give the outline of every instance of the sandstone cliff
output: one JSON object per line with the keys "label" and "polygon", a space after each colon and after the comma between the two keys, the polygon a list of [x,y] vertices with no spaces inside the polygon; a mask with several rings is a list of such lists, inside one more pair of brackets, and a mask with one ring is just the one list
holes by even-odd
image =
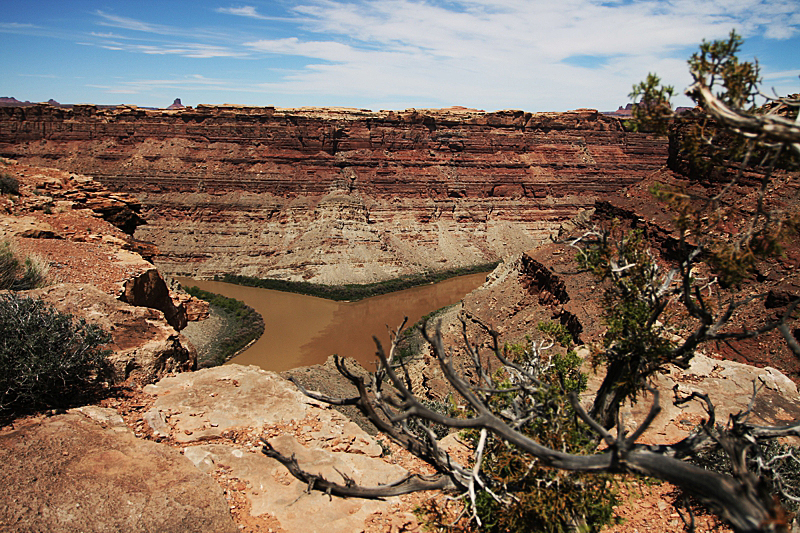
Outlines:
{"label": "sandstone cliff", "polygon": [[613,193],[656,170],[666,162],[667,143],[650,135],[625,132],[618,120],[587,109],[565,113],[483,112],[462,109],[387,111],[252,108],[231,106],[159,111],[125,107],[109,110],[77,105],[71,110],[41,105],[0,109],[0,154],[37,164],[41,163],[95,176],[112,189],[137,194],[149,224],[138,229],[136,236],[159,246],[156,264],[167,272],[206,277],[229,273],[334,283],[373,281],[428,269],[444,269],[491,261],[532,248],[578,209],[592,205],[597,196]]}
{"label": "sandstone cliff", "polygon": [[187,323],[185,300],[172,293],[155,267],[136,252],[150,249],[134,239],[124,231],[141,223],[138,203],[130,196],[113,194],[91,178],[55,169],[36,167],[0,159],[0,172],[19,182],[19,195],[0,195],[0,242],[9,242],[21,257],[34,256],[48,272],[47,276],[50,286],[24,293],[48,302],[59,310],[101,325],[112,337],[114,380],[118,382],[130,379],[149,382],[171,372],[194,368],[196,356],[194,349],[179,332]]}

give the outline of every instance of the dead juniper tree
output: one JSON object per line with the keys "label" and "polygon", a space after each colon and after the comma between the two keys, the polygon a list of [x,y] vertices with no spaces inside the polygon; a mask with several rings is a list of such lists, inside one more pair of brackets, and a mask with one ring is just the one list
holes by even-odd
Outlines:
{"label": "dead juniper tree", "polygon": [[[491,438],[525,454],[530,466],[592,475],[631,473],[670,482],[708,506],[738,532],[785,531],[789,521],[774,494],[792,497],[780,475],[773,475],[776,458],[764,457],[760,443],[781,437],[800,436],[800,421],[780,427],[761,427],[750,422],[749,410],[732,417],[724,424],[716,421],[713,398],[697,393],[674,402],[701,401],[709,415],[689,436],[676,443],[655,446],[636,443],[660,411],[660,397],[647,380],[668,365],[687,367],[697,347],[709,342],[747,339],[777,330],[797,357],[800,347],[791,330],[800,299],[790,301],[780,315],[752,324],[736,322],[741,310],[766,298],[766,293],[738,297],[735,292],[716,289],[735,286],[748,276],[756,261],[779,253],[782,239],[799,224],[797,214],[772,208],[767,196],[776,175],[789,180],[800,155],[799,99],[767,97],[768,105],[756,108],[758,68],[735,57],[741,41],[733,32],[728,40],[704,43],[688,63],[695,81],[686,92],[698,104],[687,129],[680,130],[667,102],[673,91],[652,75],[633,89],[640,102],[636,114],[639,127],[682,132],[680,150],[693,171],[721,183],[709,196],[663,186],[654,192],[674,210],[678,259],[671,265],[661,265],[649,250],[641,233],[590,229],[568,241],[578,251],[580,265],[607,281],[603,304],[607,329],[603,345],[597,348],[596,362],[606,367],[606,377],[588,414],[577,400],[580,384],[568,385],[576,377],[571,368],[545,355],[546,344],[535,342],[519,354],[504,348],[497,333],[485,328],[495,371],[487,370],[487,357],[469,337],[463,325],[463,347],[478,378],[469,381],[455,370],[452,351],[445,346],[441,332],[422,331],[447,381],[467,408],[460,415],[439,413],[425,406],[412,388],[405,364],[397,359],[398,334],[387,351],[377,342],[378,370],[363,378],[337,359],[337,369],[356,386],[359,395],[341,400],[303,390],[307,395],[332,404],[358,406],[381,431],[433,467],[437,473],[431,476],[410,475],[386,486],[361,487],[346,479],[343,485],[305,471],[292,457],[285,457],[265,443],[263,453],[282,462],[295,477],[309,484],[309,488],[344,497],[377,498],[433,489],[454,491],[466,496],[474,519],[481,495],[501,503],[515,500],[514,490],[538,490],[529,484],[500,483],[484,470]],[[432,431],[414,432],[408,425],[413,418],[472,432],[475,445],[472,465],[460,465],[440,447]],[[530,430],[539,422],[553,420],[553,410],[568,409],[577,426],[557,426],[559,431],[571,431],[579,426],[594,437],[593,445],[573,453],[563,442],[541,437],[544,433]],[[631,434],[625,432],[618,409],[624,401],[638,398],[649,390],[650,412]],[[698,466],[687,460],[705,450],[721,450],[731,465],[730,473],[721,473]],[[752,202],[744,207],[736,202],[737,186],[744,181],[756,184]],[[797,461],[791,451],[779,457]],[[670,321],[680,317],[680,329]]]}

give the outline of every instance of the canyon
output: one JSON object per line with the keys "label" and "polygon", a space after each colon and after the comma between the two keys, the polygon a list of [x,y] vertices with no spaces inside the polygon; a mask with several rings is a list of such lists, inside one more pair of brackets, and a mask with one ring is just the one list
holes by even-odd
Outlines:
{"label": "canyon", "polygon": [[91,175],[112,190],[136,196],[147,224],[137,228],[135,238],[158,246],[153,261],[164,273],[204,278],[227,273],[336,284],[372,282],[427,270],[444,270],[494,261],[532,248],[547,239],[560,222],[593,205],[597,197],[611,194],[654,173],[666,163],[668,142],[651,134],[627,132],[619,119],[586,109],[562,113],[488,112],[459,108],[429,110],[381,111],[329,108],[278,109],[237,106],[203,106],[173,110],[148,110],[131,107],[105,109],[81,104],[69,109],[43,105],[0,108],[0,155],[20,161]]}
{"label": "canyon", "polygon": [[[335,500],[307,488],[259,451],[263,440],[329,477],[345,476],[368,483],[383,483],[407,472],[430,473],[402,448],[358,427],[356,419],[300,394],[285,376],[328,394],[353,394],[329,363],[278,374],[235,364],[192,372],[195,351],[179,330],[204,314],[201,304],[172,290],[158,271],[208,277],[227,272],[336,283],[374,280],[406,273],[508,258],[441,320],[448,346],[461,345],[461,318],[465,318],[471,339],[481,339],[480,323],[492,325],[506,342],[525,338],[541,321],[560,321],[584,344],[577,351],[585,359],[604,333],[600,284],[587,272],[576,272],[572,250],[546,237],[580,232],[574,218],[604,223],[614,219],[644,231],[666,262],[674,234],[669,213],[653,201],[648,190],[656,180],[677,183],[682,179],[667,168],[668,143],[650,135],[626,132],[620,121],[587,109],[565,113],[483,112],[461,109],[390,112],[209,106],[171,111],[76,106],[70,110],[38,105],[0,110],[0,151],[3,171],[19,180],[20,195],[0,195],[0,237],[49,263],[56,285],[27,292],[112,331],[116,386],[97,404],[21,418],[0,430],[0,456],[6,485],[0,490],[0,525],[90,530],[341,531],[420,531],[424,528],[412,512],[423,496],[393,498],[385,501]],[[749,407],[753,383],[763,384],[752,415],[767,425],[799,417],[797,385],[800,367],[775,334],[753,340],[706,346],[687,369],[670,368],[654,380],[663,397],[705,391],[717,402],[719,420]],[[782,312],[797,291],[800,250],[794,241],[781,257],[758,265],[758,290],[771,296],[742,315],[745,325]],[[674,531],[678,520],[662,510],[678,496],[664,493],[657,504],[637,494],[617,511],[633,519],[608,531]],[[699,404],[677,409],[664,399],[665,409],[642,437],[645,443],[675,442],[707,415]],[[409,379],[432,399],[443,400],[448,386],[428,352],[410,364]],[[767,191],[767,200],[796,206],[800,190],[788,177]],[[627,430],[646,415],[647,402],[624,407]],[[453,433],[441,444],[461,460],[471,454]],[[588,390],[595,390],[602,376],[592,373]],[[741,186],[741,199],[758,190]]]}

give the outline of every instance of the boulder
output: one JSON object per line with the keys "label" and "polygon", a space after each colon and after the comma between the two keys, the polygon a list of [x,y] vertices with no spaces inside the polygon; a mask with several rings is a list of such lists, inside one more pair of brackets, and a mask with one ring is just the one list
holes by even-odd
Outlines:
{"label": "boulder", "polygon": [[144,392],[156,396],[153,405],[144,418],[156,435],[186,446],[184,453],[201,471],[213,473],[220,482],[232,481],[246,499],[250,515],[255,518],[277,520],[282,530],[325,533],[362,531],[369,516],[376,512],[388,513],[400,499],[391,497],[383,501],[333,498],[318,492],[306,493],[307,486],[294,478],[282,464],[261,454],[261,441],[267,441],[285,456],[294,455],[302,467],[336,482],[345,483],[344,475],[361,484],[372,486],[398,480],[406,474],[405,469],[382,460],[382,447],[370,436],[339,412],[300,393],[294,385],[276,374],[253,366],[227,365],[168,377],[144,388]]}
{"label": "boulder", "polygon": [[62,235],[48,223],[32,216],[21,216],[19,217],[5,217],[0,224],[0,240],[8,240],[13,238],[52,239],[63,239]]}
{"label": "boulder", "polygon": [[42,299],[61,311],[97,324],[111,334],[112,341],[109,347],[113,352],[109,357],[112,364],[114,381],[119,382],[132,378],[141,382],[151,382],[169,373],[193,369],[196,365],[196,352],[188,341],[166,322],[163,312],[147,307],[138,307],[127,304],[90,285],[80,284],[59,284],[48,287],[24,292],[28,296]]}
{"label": "boulder", "polygon": [[187,324],[187,315],[186,310],[182,302],[175,303],[172,298],[166,283],[156,268],[152,267],[125,280],[119,299],[132,305],[148,307],[162,311],[168,323],[178,330],[185,328]]}
{"label": "boulder", "polygon": [[0,486],[0,528],[5,531],[89,532],[210,532],[231,533],[238,530],[233,522],[221,488],[212,478],[196,469],[190,461],[173,448],[149,441],[137,439],[114,410],[95,407],[86,407],[47,419],[22,421],[16,428],[0,432],[0,460],[3,482]]}
{"label": "boulder", "polygon": [[[699,423],[708,418],[704,402],[697,400],[676,406],[672,403],[675,396],[686,397],[695,392],[707,394],[714,406],[717,423],[727,423],[731,415],[745,412],[751,407],[750,422],[760,425],[784,425],[800,418],[800,399],[796,385],[785,375],[772,367],[760,368],[732,361],[711,358],[707,354],[699,353],[694,356],[688,369],[684,370],[673,366],[668,367],[666,372],[657,374],[651,384],[659,391],[661,411],[643,436],[643,441],[650,443],[672,443],[686,437]],[[643,394],[635,405],[626,404],[622,410],[627,431],[632,432],[647,415],[653,398],[648,394]],[[601,376],[590,375],[588,390],[595,391],[601,380]],[[585,401],[594,393],[590,392],[583,396]]]}

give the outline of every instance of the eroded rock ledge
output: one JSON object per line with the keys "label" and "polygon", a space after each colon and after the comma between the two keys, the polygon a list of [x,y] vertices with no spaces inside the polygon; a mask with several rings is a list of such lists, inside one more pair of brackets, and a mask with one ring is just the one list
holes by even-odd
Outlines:
{"label": "eroded rock ledge", "polygon": [[196,351],[178,331],[186,326],[188,317],[186,307],[189,297],[171,292],[155,266],[139,254],[140,244],[125,231],[140,223],[138,203],[129,195],[112,193],[90,177],[50,168],[34,167],[8,160],[0,160],[0,170],[19,183],[19,195],[0,195],[0,242],[9,242],[20,258],[33,257],[47,273],[48,287],[22,292],[27,296],[43,299],[61,311],[98,324],[112,335],[112,348],[113,383],[130,379],[146,383],[157,379],[168,373],[192,369],[196,364]]}

